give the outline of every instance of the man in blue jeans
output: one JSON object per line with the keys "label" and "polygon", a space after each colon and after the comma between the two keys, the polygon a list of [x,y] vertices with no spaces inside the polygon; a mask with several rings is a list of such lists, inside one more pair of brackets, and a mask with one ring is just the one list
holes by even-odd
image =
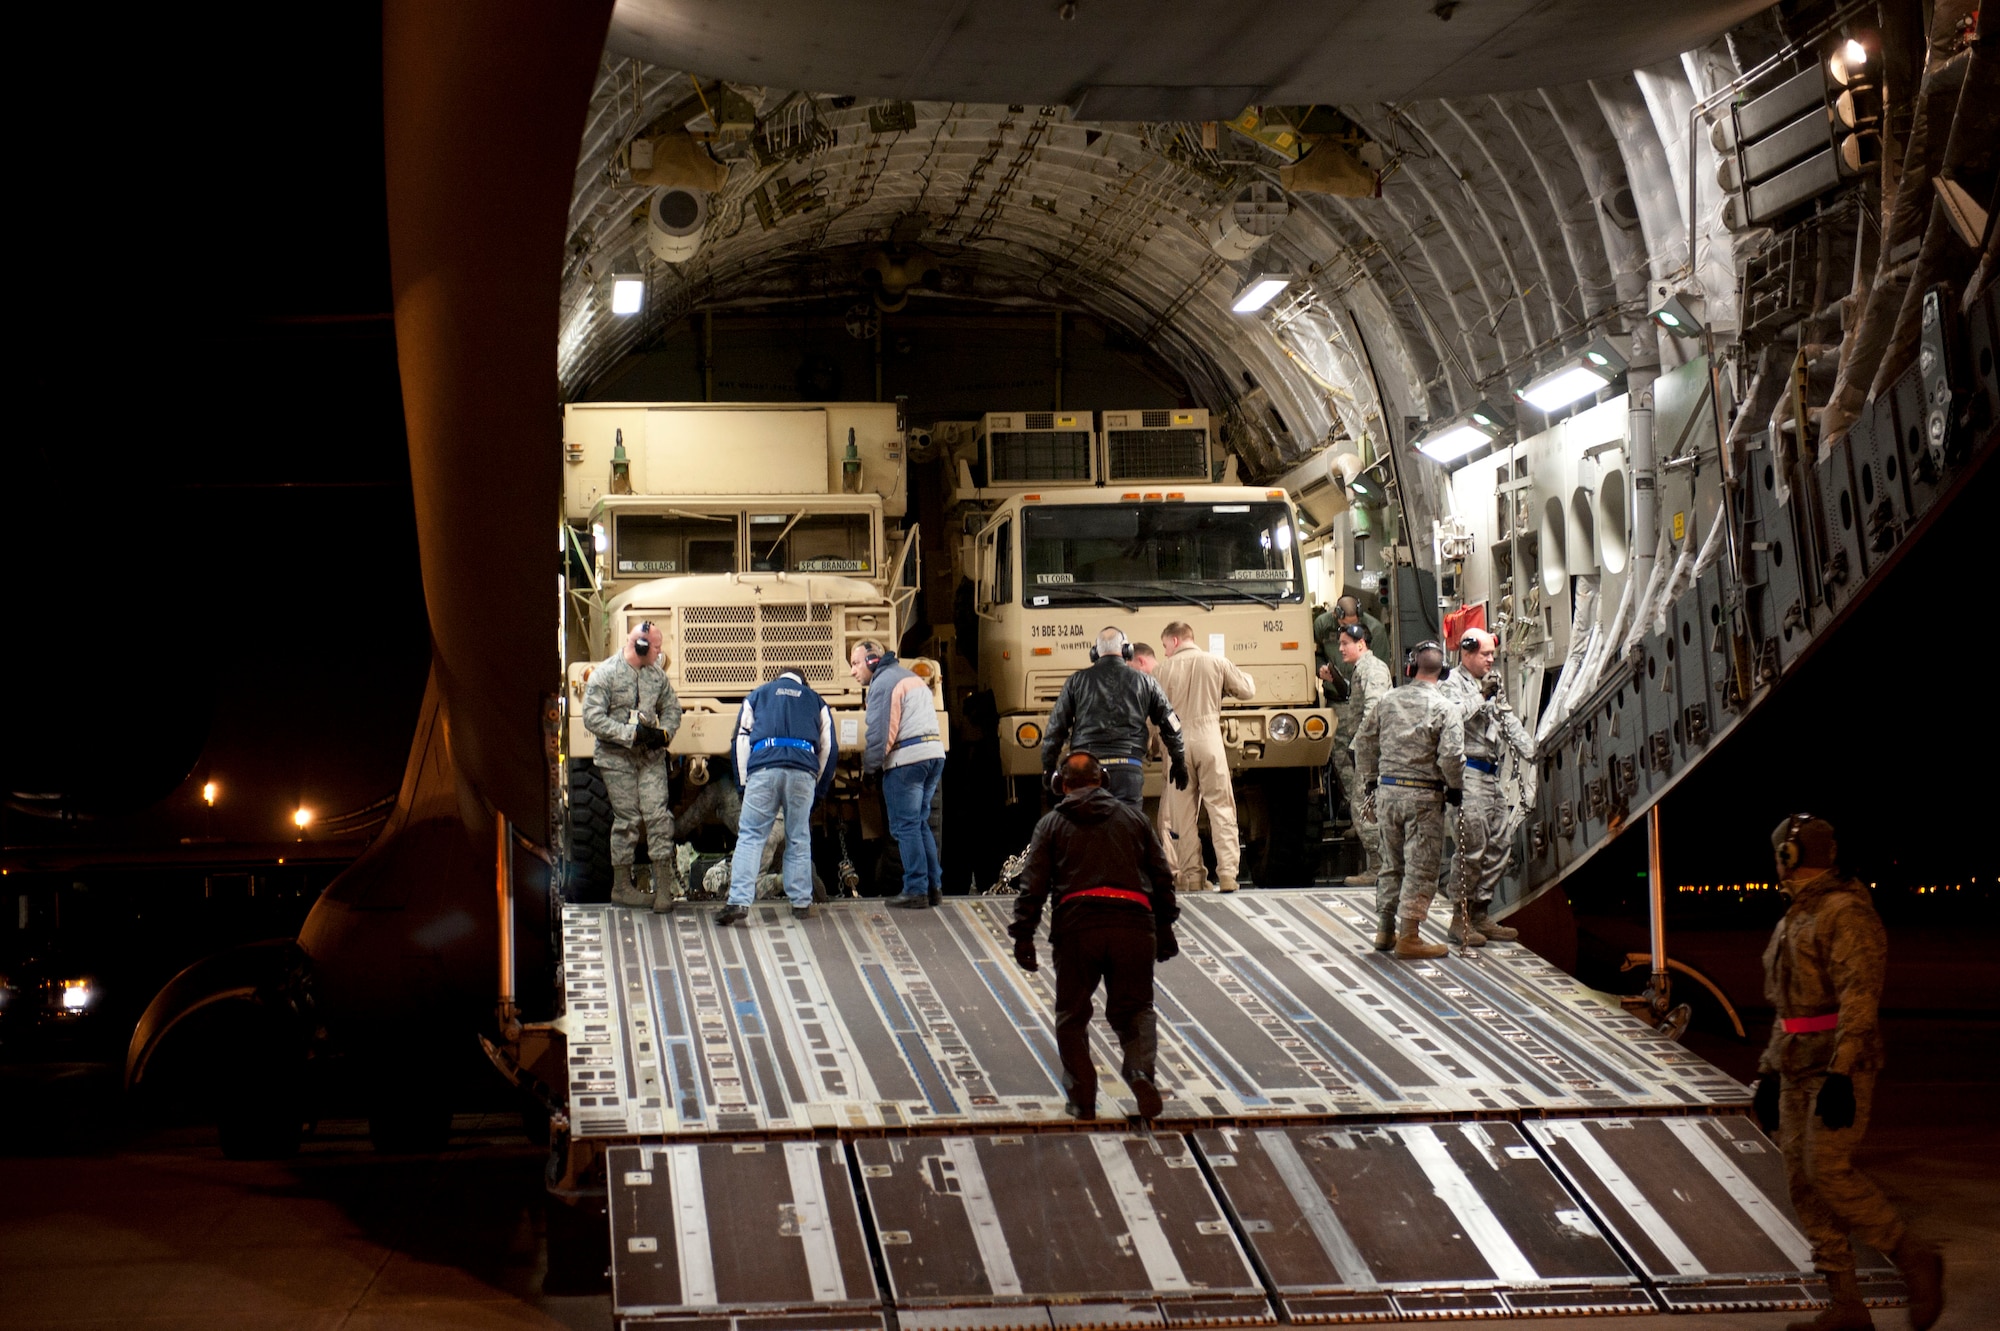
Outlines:
{"label": "man in blue jeans", "polygon": [[904,870],[903,893],[888,904],[904,909],[925,909],[942,902],[942,871],[938,845],[931,827],[931,806],[943,774],[945,754],[940,725],[929,686],[876,641],[865,639],[854,646],[850,656],[851,675],[865,688],[867,732],[863,764],[863,780],[879,779],[891,832],[898,844]]}
{"label": "man in blue jeans", "polygon": [[766,841],[779,808],[784,810],[786,835],[781,876],[796,919],[806,919],[812,912],[813,889],[810,818],[813,802],[831,787],[837,756],[830,711],[799,670],[790,668],[748,695],[741,708],[734,746],[735,769],[743,794],[728,902],[716,916],[716,924],[729,925],[748,917]]}

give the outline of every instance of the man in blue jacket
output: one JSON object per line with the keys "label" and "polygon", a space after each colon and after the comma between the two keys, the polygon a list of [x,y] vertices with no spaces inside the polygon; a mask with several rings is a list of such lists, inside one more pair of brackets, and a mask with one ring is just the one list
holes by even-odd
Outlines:
{"label": "man in blue jacket", "polygon": [[786,834],[781,876],[796,919],[810,917],[813,897],[810,820],[813,803],[831,787],[837,756],[830,711],[799,670],[789,668],[750,694],[741,707],[734,745],[735,769],[743,794],[728,902],[716,916],[716,924],[729,925],[748,917],[765,844],[779,808],[783,808]]}
{"label": "man in blue jacket", "polygon": [[903,866],[903,893],[887,904],[906,909],[923,909],[941,903],[943,878],[938,846],[930,824],[932,804],[941,780],[945,756],[940,724],[928,683],[906,667],[878,641],[864,640],[851,649],[851,675],[866,688],[866,741],[863,764],[864,780],[879,779],[892,835],[897,843]]}

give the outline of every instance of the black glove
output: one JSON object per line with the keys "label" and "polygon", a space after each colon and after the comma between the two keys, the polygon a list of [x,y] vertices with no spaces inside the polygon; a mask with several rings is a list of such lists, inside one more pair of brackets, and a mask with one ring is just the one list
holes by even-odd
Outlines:
{"label": "black glove", "polygon": [[1180,954],[1180,947],[1170,927],[1161,932],[1156,939],[1156,962],[1163,963],[1174,958]]}
{"label": "black glove", "polygon": [[1761,1075],[1753,1086],[1752,1111],[1766,1135],[1775,1135],[1779,1129],[1781,1080],[1776,1072]]}
{"label": "black glove", "polygon": [[1174,758],[1169,771],[1169,778],[1176,789],[1183,791],[1188,789],[1190,779],[1188,769],[1184,758]]}
{"label": "black glove", "polygon": [[1849,1075],[1829,1072],[1825,1077],[1814,1106],[1816,1113],[1827,1128],[1837,1130],[1851,1127],[1855,1122],[1857,1109],[1852,1081]]}
{"label": "black glove", "polygon": [[631,747],[641,752],[665,748],[669,741],[663,730],[656,726],[640,722],[636,727],[634,740]]}
{"label": "black glove", "polygon": [[1462,788],[1446,787],[1444,794],[1445,805],[1456,808],[1462,806],[1463,796]]}
{"label": "black glove", "polygon": [[1375,792],[1378,784],[1376,780],[1371,778],[1365,781],[1362,788],[1364,797],[1372,796]]}
{"label": "black glove", "polygon": [[1039,971],[1037,954],[1032,941],[1015,943],[1014,954],[1015,960],[1022,970],[1032,973]]}
{"label": "black glove", "polygon": [[1481,681],[1480,690],[1483,699],[1490,700],[1497,695],[1501,687],[1501,682],[1497,675],[1490,674]]}

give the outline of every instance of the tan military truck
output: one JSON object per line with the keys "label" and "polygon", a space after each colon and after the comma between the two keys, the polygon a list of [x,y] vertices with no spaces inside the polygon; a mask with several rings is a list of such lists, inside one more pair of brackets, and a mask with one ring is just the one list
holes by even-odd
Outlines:
{"label": "tan military truck", "polygon": [[[968,445],[954,450],[957,575],[968,584],[976,643],[959,642],[1000,716],[999,749],[1012,800],[1021,811],[1039,810],[1040,748],[1050,710],[1068,676],[1086,665],[1095,634],[1110,624],[1155,647],[1168,622],[1187,620],[1199,642],[1253,674],[1259,688],[1254,701],[1224,700],[1222,730],[1236,787],[1247,871],[1260,884],[1298,884],[1311,873],[1306,854],[1323,808],[1314,790],[1331,748],[1334,720],[1319,696],[1296,513],[1284,489],[1234,483],[1234,463],[1216,448],[1205,410],[1103,411],[1101,431],[1092,412],[989,412]],[[1147,794],[1158,795],[1164,775],[1156,763],[1147,770]]]}
{"label": "tan military truck", "polygon": [[[587,897],[608,882],[608,807],[593,762],[596,741],[582,723],[583,692],[590,673],[638,622],[651,620],[660,631],[667,671],[684,713],[671,749],[683,809],[692,788],[727,779],[738,708],[749,693],[787,667],[797,667],[833,710],[843,773],[828,815],[850,823],[861,815],[856,795],[865,728],[864,694],[847,669],[850,648],[865,638],[897,645],[919,584],[918,530],[899,528],[906,505],[907,431],[894,404],[580,403],[566,406],[564,429],[564,607],[560,647],[565,670],[563,746],[571,882]],[[941,672],[933,661],[907,663],[931,679],[942,707]],[[733,832],[734,802],[724,800],[725,819]]]}

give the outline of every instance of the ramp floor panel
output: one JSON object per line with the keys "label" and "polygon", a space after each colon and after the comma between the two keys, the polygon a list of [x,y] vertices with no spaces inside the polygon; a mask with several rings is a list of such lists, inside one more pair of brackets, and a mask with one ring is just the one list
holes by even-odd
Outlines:
{"label": "ramp floor panel", "polygon": [[[873,901],[834,902],[800,923],[785,908],[758,906],[741,926],[716,928],[706,907],[663,916],[599,906],[567,906],[564,918],[572,1123],[579,1137],[648,1137],[825,1129],[992,1128],[1066,1122],[1053,1034],[1053,970],[1024,975],[1011,959],[1011,898],[952,899],[936,910],[903,913]],[[1618,1112],[1747,1104],[1746,1091],[1723,1073],[1593,996],[1525,948],[1497,945],[1433,962],[1405,963],[1371,949],[1372,901],[1362,890],[1303,889],[1189,897],[1181,918],[1182,957],[1157,969],[1161,1081],[1170,1121],[1457,1113]],[[1104,1108],[1130,1112],[1115,1043],[1100,1021],[1095,1029]]]}
{"label": "ramp floor panel", "polygon": [[1343,1127],[1300,1125],[1210,1129],[1194,1138],[1228,1207],[1293,1322],[1368,1320],[1394,1316],[1423,1317],[1646,1311],[1655,1307],[1638,1279],[1516,1126],[1502,1121]]}
{"label": "ramp floor panel", "polygon": [[[1812,1270],[1810,1246],[1791,1208],[1780,1149],[1743,1116],[1647,1118],[1611,1117],[1530,1122],[1524,1126],[1575,1194],[1587,1204],[1671,1310],[1802,1308],[1826,1299],[1824,1287]],[[1899,1303],[1906,1294],[1891,1264],[1879,1254],[1857,1243],[1859,1274],[1870,1302]]]}
{"label": "ramp floor panel", "polygon": [[614,1312],[626,1318],[698,1319],[724,1328],[734,1318],[773,1328],[808,1325],[830,1331],[857,1331],[882,1325],[881,1304],[843,1149],[838,1142],[774,1141],[613,1147],[606,1153]]}
{"label": "ramp floor panel", "polygon": [[1113,1133],[863,1138],[852,1142],[901,1325],[941,1328],[1223,1326],[1275,1323],[1262,1287],[1182,1135]]}

